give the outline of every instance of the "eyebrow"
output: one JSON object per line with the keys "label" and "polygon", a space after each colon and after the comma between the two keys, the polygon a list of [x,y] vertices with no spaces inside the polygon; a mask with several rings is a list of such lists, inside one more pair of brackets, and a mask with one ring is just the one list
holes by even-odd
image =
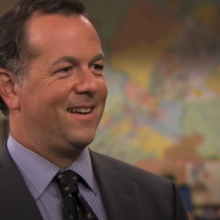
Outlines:
{"label": "eyebrow", "polygon": [[105,56],[101,53],[96,55],[95,55],[90,62],[91,63],[93,63],[97,61],[101,60],[105,61]]}
{"label": "eyebrow", "polygon": [[[80,61],[76,58],[72,56],[63,56],[52,63],[51,66],[54,66],[62,62],[67,62],[75,64],[79,62]],[[103,54],[101,53],[96,55],[91,59],[90,63],[93,63],[98,61],[101,60],[105,61],[105,58]]]}

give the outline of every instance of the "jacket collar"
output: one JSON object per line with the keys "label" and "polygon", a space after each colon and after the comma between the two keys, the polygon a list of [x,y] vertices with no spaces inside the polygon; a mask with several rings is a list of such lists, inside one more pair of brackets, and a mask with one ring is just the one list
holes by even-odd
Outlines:
{"label": "jacket collar", "polygon": [[[136,210],[138,210],[136,206],[138,205],[136,194],[137,196],[137,187],[133,180],[122,178],[130,174],[125,174],[126,170],[121,169],[121,166],[118,166],[118,162],[113,159],[107,159],[107,157],[103,155],[98,154],[94,152],[90,151],[93,168],[94,172],[100,191],[103,201],[107,216],[109,220],[119,219],[122,220],[129,220],[138,219],[138,214]],[[125,212],[128,211],[130,212]]]}

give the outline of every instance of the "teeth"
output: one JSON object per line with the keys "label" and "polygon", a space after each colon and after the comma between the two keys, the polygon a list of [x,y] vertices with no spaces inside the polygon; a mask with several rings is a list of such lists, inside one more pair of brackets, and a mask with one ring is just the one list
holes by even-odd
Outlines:
{"label": "teeth", "polygon": [[69,112],[74,113],[81,113],[85,114],[86,113],[90,113],[92,110],[92,108],[77,108],[73,109],[68,109]]}

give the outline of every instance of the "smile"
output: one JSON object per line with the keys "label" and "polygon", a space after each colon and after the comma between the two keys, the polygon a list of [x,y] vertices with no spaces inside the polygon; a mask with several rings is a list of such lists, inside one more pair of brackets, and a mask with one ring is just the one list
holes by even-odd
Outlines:
{"label": "smile", "polygon": [[87,114],[91,113],[93,109],[94,108],[70,108],[72,109],[67,109],[68,112],[72,113]]}

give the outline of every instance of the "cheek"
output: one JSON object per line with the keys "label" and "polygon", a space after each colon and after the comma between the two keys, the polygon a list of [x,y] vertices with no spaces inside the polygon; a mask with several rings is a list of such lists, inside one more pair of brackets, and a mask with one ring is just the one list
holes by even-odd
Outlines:
{"label": "cheek", "polygon": [[37,90],[35,86],[33,86],[31,90],[31,87],[23,88],[19,98],[20,98],[21,110],[22,108],[23,106],[23,110],[30,111],[32,110],[38,101],[39,96],[36,93]]}
{"label": "cheek", "polygon": [[55,82],[52,83],[54,84],[49,84],[44,86],[43,88],[39,88],[38,94],[37,95],[40,102],[42,101],[45,105],[55,105],[59,103],[61,103],[65,100],[69,93],[68,85],[67,85],[64,83],[62,83],[62,84],[57,81]]}
{"label": "cheek", "polygon": [[103,102],[105,99],[106,99],[108,91],[107,89],[107,85],[104,78],[102,78],[98,80],[99,90],[99,95]]}
{"label": "cheek", "polygon": [[101,93],[100,91],[101,94],[101,98],[103,102],[104,100],[104,103],[107,97],[108,91],[106,82],[105,84],[104,82],[101,88]]}
{"label": "cheek", "polygon": [[[33,88],[28,88],[23,91],[21,97],[21,108],[23,112],[25,111],[28,115],[32,115],[33,117],[37,117],[37,115],[43,115],[43,113],[47,107],[53,104],[51,103],[55,101],[54,100],[53,93],[46,90],[42,88],[35,86],[31,87]],[[36,116],[33,115],[36,114]]]}

